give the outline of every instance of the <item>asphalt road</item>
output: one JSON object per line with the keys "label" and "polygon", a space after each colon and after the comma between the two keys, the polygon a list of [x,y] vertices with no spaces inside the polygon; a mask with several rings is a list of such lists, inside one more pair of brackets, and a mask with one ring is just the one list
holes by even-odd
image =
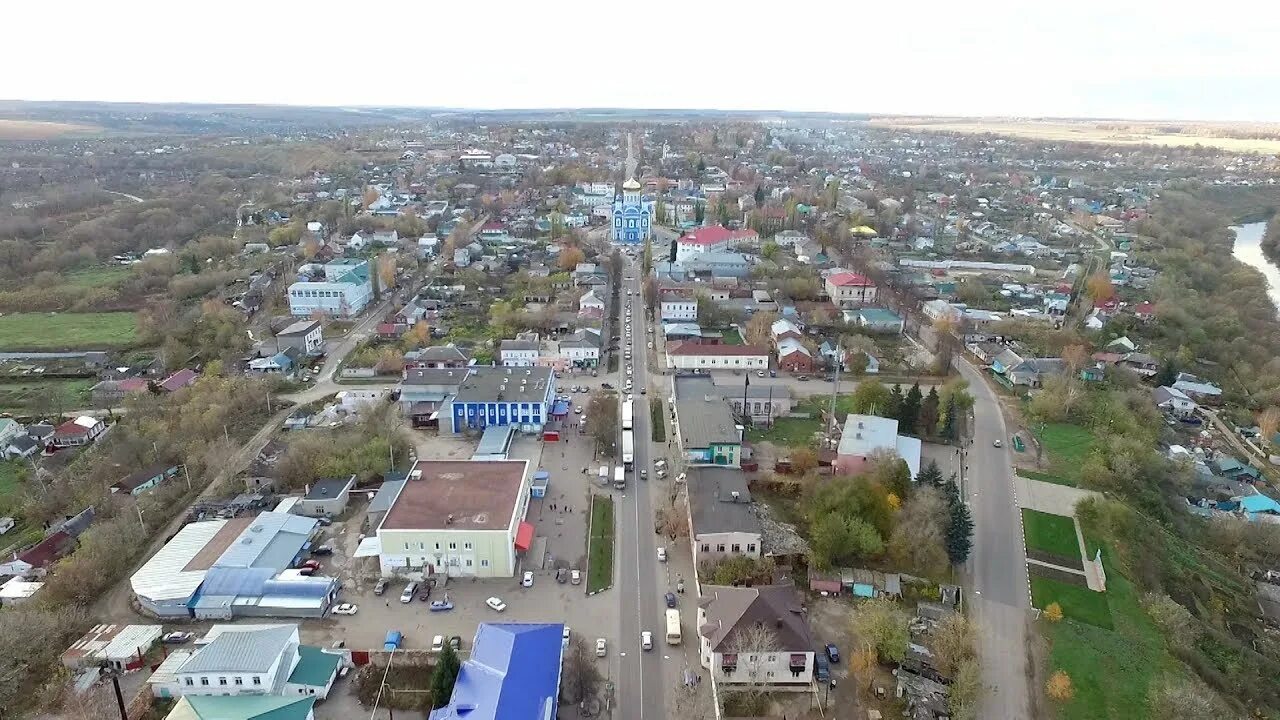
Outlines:
{"label": "asphalt road", "polygon": [[[1014,493],[1014,479],[1009,453],[1009,437],[997,398],[976,369],[962,359],[955,362],[975,397],[973,443],[966,452],[965,493],[970,505],[975,526],[970,568],[969,601],[979,628],[979,647],[984,685],[987,689],[980,717],[1018,719],[1031,717],[1027,671],[1028,625],[1030,621],[1030,600],[1019,508]],[[1003,448],[992,447],[995,440],[1001,440]]]}
{"label": "asphalt road", "polygon": [[[666,586],[658,584],[657,537],[653,530],[652,482],[640,480],[636,471],[627,473],[628,486],[618,508],[616,551],[617,584],[614,589],[619,601],[620,635],[620,671],[616,697],[619,718],[665,718],[663,666],[665,624],[661,596]],[[635,471],[643,467],[652,475],[650,418],[647,395],[639,395],[638,389],[649,385],[649,371],[647,364],[645,321],[637,264],[629,263],[624,270],[623,288],[618,299],[625,313],[627,287],[632,291],[634,325],[630,344],[634,365],[623,359],[619,366],[618,388],[625,386],[627,366],[633,367],[633,382],[636,390],[633,429],[635,441]],[[653,632],[654,650],[644,652],[639,645],[641,631]],[[625,322],[620,327],[625,341]]]}

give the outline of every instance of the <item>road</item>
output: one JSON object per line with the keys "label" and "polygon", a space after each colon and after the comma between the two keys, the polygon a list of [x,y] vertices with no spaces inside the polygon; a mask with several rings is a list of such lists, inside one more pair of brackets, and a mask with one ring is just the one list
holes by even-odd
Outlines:
{"label": "road", "polygon": [[[955,362],[975,397],[973,441],[966,454],[965,491],[974,519],[974,544],[968,571],[972,615],[978,624],[979,650],[986,693],[980,717],[1018,719],[1031,717],[1027,670],[1028,625],[1031,619],[1029,592],[1019,508],[1015,494],[1007,431],[998,400],[977,369],[962,359]],[[1002,440],[1002,449],[992,447],[995,440]]]}
{"label": "road", "polygon": [[[616,545],[617,582],[615,586],[620,608],[620,670],[616,704],[622,718],[664,718],[666,713],[664,702],[665,685],[663,665],[665,625],[662,597],[666,587],[665,579],[659,585],[656,536],[653,530],[653,493],[660,492],[633,472],[628,474],[628,488],[619,506]],[[632,290],[633,316],[637,320],[630,343],[634,365],[625,360],[619,364],[619,389],[625,385],[627,367],[632,364],[634,375],[632,379],[636,388],[649,387],[644,308],[640,298],[639,264],[629,262],[624,269],[624,286],[618,299],[623,313],[628,300],[626,289]],[[645,468],[652,474],[650,415],[647,396],[637,392],[634,411],[635,469]],[[646,652],[640,649],[640,634],[643,630],[653,632],[654,650]]]}
{"label": "road", "polygon": [[121,196],[131,200],[137,203],[141,203],[145,200],[135,195],[116,191],[104,190],[105,193]]}

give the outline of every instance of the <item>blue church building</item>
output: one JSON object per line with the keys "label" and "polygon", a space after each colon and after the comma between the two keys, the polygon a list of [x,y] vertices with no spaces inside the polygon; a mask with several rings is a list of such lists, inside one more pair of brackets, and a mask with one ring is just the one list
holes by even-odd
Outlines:
{"label": "blue church building", "polygon": [[626,243],[639,243],[647,241],[651,235],[651,223],[654,212],[654,202],[644,198],[641,192],[641,185],[632,177],[623,184],[623,193],[615,199],[612,214],[612,237],[615,242]]}

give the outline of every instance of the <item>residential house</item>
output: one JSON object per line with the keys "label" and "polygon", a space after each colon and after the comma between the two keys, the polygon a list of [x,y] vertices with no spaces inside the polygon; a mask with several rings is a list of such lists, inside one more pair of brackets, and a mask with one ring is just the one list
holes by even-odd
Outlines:
{"label": "residential house", "polygon": [[863,306],[873,304],[876,298],[876,286],[871,280],[862,275],[846,271],[839,271],[828,275],[825,283],[826,291],[832,302],[838,308]]}
{"label": "residential house", "polygon": [[856,321],[859,326],[871,332],[901,334],[904,328],[904,320],[894,312],[883,308],[861,308],[856,311]]}
{"label": "residential house", "polygon": [[1211,403],[1221,396],[1222,390],[1214,384],[1204,381],[1189,373],[1179,372],[1173,387],[1183,392],[1188,396],[1202,401]]}
{"label": "residential house", "polygon": [[324,346],[322,323],[315,320],[300,320],[289,325],[276,334],[276,348],[278,352],[291,347],[303,355],[315,356],[322,353]]}
{"label": "residential house", "polygon": [[26,430],[21,424],[14,420],[9,418],[0,418],[0,449],[6,448],[16,439],[26,435]]}
{"label": "residential house", "polygon": [[290,376],[294,373],[297,351],[292,348],[286,348],[285,350],[268,357],[256,358],[249,362],[247,369],[249,373],[268,375],[272,374]]}
{"label": "residential house", "polygon": [[698,310],[698,300],[690,293],[664,290],[660,294],[660,321],[665,322],[696,322]]}
{"label": "residential house", "polygon": [[600,361],[600,350],[602,342],[601,334],[597,331],[592,329],[579,329],[569,337],[559,341],[560,354],[569,367],[580,368],[594,368],[598,366]]}
{"label": "residential house", "polygon": [[343,654],[326,652],[321,648],[300,644],[298,625],[292,624],[250,626],[216,625],[205,638],[210,640],[192,651],[177,651],[164,661],[149,680],[153,694],[160,697],[218,696],[228,702],[242,696],[278,696],[319,700],[328,697],[343,660]]}
{"label": "residential house", "polygon": [[355,486],[356,476],[353,474],[345,477],[321,478],[307,485],[302,498],[293,508],[296,514],[314,517],[335,517],[342,514],[347,508],[350,493]]}
{"label": "residential house", "polygon": [[158,463],[133,472],[110,486],[111,493],[122,493],[137,496],[158,485],[168,479],[176,476],[182,466],[174,463]]}
{"label": "residential house", "polygon": [[266,696],[251,696],[245,695],[225,697],[216,696],[186,696],[180,697],[164,720],[314,720],[313,708],[317,699],[313,697]]}
{"label": "residential house", "polygon": [[469,655],[460,667],[450,700],[429,714],[428,720],[516,720],[557,718],[566,626],[556,623],[481,623],[476,632]]}
{"label": "residential house", "polygon": [[762,553],[762,525],[752,506],[752,500],[745,475],[739,468],[696,467],[690,470],[687,484],[690,533],[695,567],[699,567],[703,561],[715,561],[728,556],[744,556],[758,559]]}
{"label": "residential house", "polygon": [[452,343],[446,345],[429,347],[405,353],[405,369],[438,368],[462,368],[467,366],[470,361],[466,354]]}
{"label": "residential house", "polygon": [[769,351],[764,348],[742,345],[720,345],[694,344],[687,341],[666,346],[667,368],[686,370],[767,370],[769,366]]}
{"label": "residential house", "polygon": [[11,575],[25,576],[37,570],[46,570],[55,562],[71,552],[74,548],[79,537],[92,523],[96,516],[95,508],[91,506],[76,515],[67,518],[61,522],[52,526],[43,539],[34,545],[16,554],[9,559],[0,563],[0,576]]}
{"label": "residential house", "polygon": [[[803,602],[790,583],[751,587],[704,585],[699,599],[696,622],[701,667],[711,672],[714,681],[722,693],[736,688],[766,688],[771,691],[811,691],[814,668],[815,641],[809,630]],[[763,637],[773,641],[767,648],[759,644]]]}
{"label": "residential house", "polygon": [[743,431],[735,419],[729,407],[719,396],[705,396],[690,398],[678,398],[676,402],[676,415],[675,426],[676,438],[687,463],[694,465],[717,465],[737,467],[741,464]]}
{"label": "residential house", "polygon": [[94,385],[91,389],[91,398],[96,407],[115,407],[128,396],[147,392],[150,388],[150,383],[146,378],[138,377],[102,380]]}
{"label": "residential house", "polygon": [[773,242],[781,247],[794,247],[806,242],[810,239],[802,232],[794,230],[783,230],[775,234],[772,238]]}
{"label": "residential house", "polygon": [[833,465],[837,475],[857,475],[864,469],[872,457],[879,453],[886,452],[895,454],[907,463],[912,479],[916,478],[920,470],[921,454],[921,440],[898,434],[898,420],[869,415],[849,414],[846,419],[837,450],[837,457]]}
{"label": "residential house", "polygon": [[604,313],[605,305],[604,301],[600,299],[593,289],[588,291],[579,297],[579,316],[602,317]]}
{"label": "residential house", "polygon": [[1065,372],[1065,363],[1059,358],[1026,358],[1013,348],[1006,348],[992,362],[991,367],[992,371],[1002,376],[1014,386],[1040,387],[1044,379],[1051,376],[1060,375]]}
{"label": "residential house", "polygon": [[1124,355],[1118,363],[1127,367],[1137,374],[1144,377],[1152,377],[1158,373],[1160,365],[1159,361],[1154,357],[1145,353],[1135,352],[1131,352]]}
{"label": "residential house", "polygon": [[198,379],[198,374],[192,369],[184,368],[176,371],[156,384],[159,392],[168,393],[176,392],[181,389],[193,385]]}
{"label": "residential house", "polygon": [[758,239],[758,235],[754,230],[746,229],[736,231],[717,225],[699,228],[679,238],[676,244],[676,261],[681,262],[702,254],[727,252],[739,241],[750,241]]}
{"label": "residential house", "polygon": [[540,351],[540,344],[537,333],[521,333],[514,339],[503,339],[500,344],[500,364],[505,367],[531,367],[537,364]]}
{"label": "residential house", "polygon": [[1187,418],[1193,416],[1198,406],[1195,401],[1175,387],[1161,386],[1152,390],[1152,396],[1156,407],[1166,413],[1179,418]]}
{"label": "residential house", "polygon": [[470,368],[406,368],[402,381],[398,388],[400,401],[403,410],[410,418],[415,427],[422,427],[435,424],[435,419],[447,399],[455,393],[471,370]]}
{"label": "residential house", "polygon": [[791,337],[787,337],[777,342],[778,368],[791,373],[804,374],[812,373],[816,367],[813,356],[809,349],[798,339]]}
{"label": "residential house", "polygon": [[101,419],[89,416],[80,416],[72,420],[67,421],[57,426],[53,434],[52,443],[55,447],[61,448],[81,446],[91,443],[106,431],[107,427]]}

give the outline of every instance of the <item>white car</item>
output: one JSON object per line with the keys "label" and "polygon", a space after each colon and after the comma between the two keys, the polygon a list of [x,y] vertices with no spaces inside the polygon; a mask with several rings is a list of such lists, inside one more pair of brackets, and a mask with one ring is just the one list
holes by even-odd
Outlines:
{"label": "white car", "polygon": [[665,547],[657,547],[657,557],[660,562],[666,562],[667,558],[667,553]]}
{"label": "white car", "polygon": [[632,368],[628,367],[626,372],[629,377],[633,376],[633,372]]}
{"label": "white car", "polygon": [[652,341],[649,341],[647,344],[647,348],[649,349],[653,349],[654,346]]}
{"label": "white car", "polygon": [[597,657],[605,657],[607,653],[607,644],[605,638],[598,638],[595,645],[595,652]]}
{"label": "white car", "polygon": [[504,612],[507,606],[499,597],[490,597],[484,602],[488,607],[498,612]]}
{"label": "white car", "polygon": [[628,392],[627,397],[627,401],[629,402],[633,402],[634,400],[634,394]]}
{"label": "white car", "polygon": [[357,614],[358,606],[350,603],[342,603],[333,608],[332,612],[336,615],[353,615]]}
{"label": "white car", "polygon": [[534,583],[534,574],[530,571],[525,571],[523,574],[521,583],[524,588],[532,587]]}
{"label": "white car", "polygon": [[432,642],[430,652],[434,653],[438,653],[442,652],[444,645],[444,637],[441,635],[434,635]]}
{"label": "white car", "polygon": [[652,633],[649,631],[643,631],[641,634],[641,645],[643,650],[647,651],[652,650],[653,646]]}
{"label": "white car", "polygon": [[565,625],[562,632],[562,647],[567,648],[570,640],[571,630],[569,626]]}

